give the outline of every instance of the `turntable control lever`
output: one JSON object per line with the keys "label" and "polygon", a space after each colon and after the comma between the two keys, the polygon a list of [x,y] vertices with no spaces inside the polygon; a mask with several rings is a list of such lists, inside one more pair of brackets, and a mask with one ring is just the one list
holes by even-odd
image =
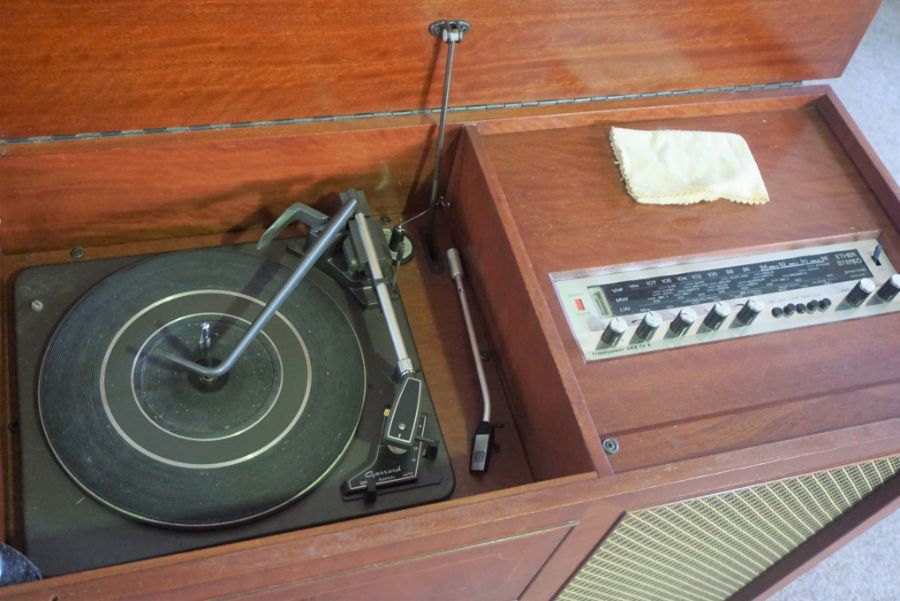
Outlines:
{"label": "turntable control lever", "polygon": [[389,444],[410,447],[415,441],[415,426],[418,422],[421,404],[421,399],[423,387],[423,381],[417,377],[406,376],[403,381],[391,407],[384,432],[384,440]]}
{"label": "turntable control lever", "polygon": [[[337,215],[331,218],[323,232],[307,250],[298,266],[255,320],[229,355],[216,368],[202,365],[190,359],[168,354],[168,359],[206,378],[214,378],[222,376],[231,369],[257,336],[317,262],[332,245],[356,211],[358,203],[356,198],[350,198]],[[267,239],[268,230],[263,236],[261,242]],[[276,221],[273,227],[285,225]]]}

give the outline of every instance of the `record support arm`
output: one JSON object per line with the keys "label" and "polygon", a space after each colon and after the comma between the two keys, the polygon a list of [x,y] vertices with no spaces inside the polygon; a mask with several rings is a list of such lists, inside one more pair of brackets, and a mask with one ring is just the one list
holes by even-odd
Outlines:
{"label": "record support arm", "polygon": [[440,260],[434,233],[436,212],[441,200],[438,193],[439,185],[439,176],[443,153],[446,128],[446,121],[449,105],[449,98],[452,80],[453,63],[456,44],[461,42],[465,33],[470,29],[470,24],[462,19],[434,21],[429,27],[429,32],[448,44],[448,50],[443,83],[443,89],[437,139],[435,150],[435,160],[432,178],[429,204],[426,210],[428,215],[423,235],[428,257],[433,268],[438,265]]}
{"label": "record support arm", "polygon": [[[380,257],[375,245],[370,226],[371,219],[367,214],[365,199],[358,197],[355,189],[342,194],[343,207],[330,221],[326,216],[302,203],[296,203],[287,209],[261,237],[258,248],[265,248],[290,223],[296,220],[309,224],[311,243],[297,267],[245,333],[229,355],[217,366],[208,365],[208,360],[199,361],[171,354],[167,359],[197,374],[206,380],[218,378],[230,371],[259,333],[263,329],[309,272],[349,227],[355,228],[368,264],[374,290],[381,308],[396,357],[396,372],[399,382],[384,432],[384,442],[409,448],[415,443],[424,386],[422,379],[414,377],[415,369],[399,324],[388,282],[381,267]],[[203,324],[200,335],[201,357],[207,357],[209,340]]]}
{"label": "record support arm", "polygon": [[[213,379],[228,373],[260,332],[272,318],[317,262],[338,238],[357,209],[357,201],[355,197],[350,199],[328,223],[324,230],[308,250],[301,261],[272,299],[254,321],[229,355],[218,366],[207,366],[190,359],[175,355],[166,356],[169,360],[207,379]],[[277,221],[269,230],[279,230],[285,226],[286,222]],[[267,237],[268,230],[259,243],[266,246],[274,235]]]}

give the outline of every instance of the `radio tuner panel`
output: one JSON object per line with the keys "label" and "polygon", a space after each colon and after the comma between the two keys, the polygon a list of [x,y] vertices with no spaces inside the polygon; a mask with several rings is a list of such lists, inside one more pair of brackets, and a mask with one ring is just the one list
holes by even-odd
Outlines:
{"label": "radio tuner panel", "polygon": [[874,237],[850,242],[828,244],[726,258],[661,262],[618,268],[551,273],[551,279],[573,335],[587,361],[592,361],[871,316],[900,310],[900,278]]}

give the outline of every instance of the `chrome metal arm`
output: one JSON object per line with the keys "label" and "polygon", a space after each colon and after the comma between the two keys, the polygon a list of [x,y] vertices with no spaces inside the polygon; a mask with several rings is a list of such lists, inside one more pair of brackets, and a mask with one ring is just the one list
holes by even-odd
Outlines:
{"label": "chrome metal arm", "polygon": [[[357,210],[357,199],[351,198],[331,220],[315,243],[307,250],[298,266],[256,319],[226,359],[216,367],[206,366],[189,359],[172,355],[167,356],[168,359],[205,378],[214,378],[222,376],[233,367],[259,333],[271,319],[317,262],[331,246]],[[277,220],[273,227],[283,227],[283,223]],[[268,230],[263,236],[262,240],[268,240]]]}
{"label": "chrome metal arm", "polygon": [[392,301],[390,291],[383,274],[373,240],[368,227],[367,218],[364,214],[358,213],[355,217],[363,247],[369,267],[373,284],[388,330],[389,334],[397,359],[397,368],[399,376],[406,376],[414,371],[412,361],[407,350]]}
{"label": "chrome metal arm", "polygon": [[436,213],[439,203],[439,176],[443,153],[446,128],[446,121],[449,105],[449,98],[452,80],[453,63],[456,45],[462,41],[464,35],[470,28],[469,22],[461,20],[443,20],[431,24],[428,29],[432,35],[440,38],[448,44],[448,51],[444,77],[442,97],[435,153],[434,172],[433,170],[427,221],[425,228],[424,241],[431,260],[436,264],[439,259],[434,233]]}

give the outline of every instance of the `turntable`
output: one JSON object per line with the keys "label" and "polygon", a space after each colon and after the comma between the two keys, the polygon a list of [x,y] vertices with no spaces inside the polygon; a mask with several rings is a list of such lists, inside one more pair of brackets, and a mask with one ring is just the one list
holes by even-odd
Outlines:
{"label": "turntable", "polygon": [[[387,277],[404,257],[391,254],[379,224],[370,219],[364,193],[352,190],[341,195],[342,209],[330,219],[305,205],[295,204],[265,233],[257,249],[246,245],[36,267],[22,272],[15,284],[16,339],[40,344],[18,344],[18,394],[22,435],[24,530],[26,550],[47,575],[56,575],[445,499],[453,489],[454,479],[434,408],[419,366],[399,297]],[[311,227],[304,241],[275,240],[276,234],[294,219]]]}

